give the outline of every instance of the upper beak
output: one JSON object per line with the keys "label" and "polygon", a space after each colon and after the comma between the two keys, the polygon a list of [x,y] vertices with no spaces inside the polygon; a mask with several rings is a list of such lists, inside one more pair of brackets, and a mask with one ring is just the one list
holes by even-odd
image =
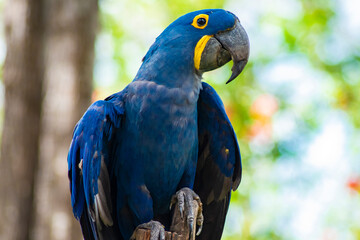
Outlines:
{"label": "upper beak", "polygon": [[234,79],[241,73],[248,61],[249,55],[249,40],[246,32],[242,26],[237,18],[236,18],[234,27],[229,30],[215,34],[214,37],[210,38],[206,45],[204,49],[201,57],[200,66],[199,70],[204,72],[212,70],[216,68],[220,67],[232,59],[233,60],[232,75],[226,83],[230,82]]}

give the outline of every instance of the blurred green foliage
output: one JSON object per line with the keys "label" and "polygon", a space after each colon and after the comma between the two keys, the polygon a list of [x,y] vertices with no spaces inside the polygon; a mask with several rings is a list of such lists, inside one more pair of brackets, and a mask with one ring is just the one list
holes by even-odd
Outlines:
{"label": "blurred green foliage", "polygon": [[[170,23],[182,14],[202,8],[224,8],[237,14],[249,34],[251,45],[250,62],[237,80],[228,85],[224,84],[230,73],[231,63],[220,69],[204,74],[204,80],[210,82],[220,94],[238,137],[243,159],[243,180],[238,190],[233,195],[223,239],[245,239],[249,240],[276,239],[359,239],[360,225],[358,221],[360,215],[359,200],[357,185],[360,174],[359,157],[360,142],[360,36],[358,26],[351,10],[356,1],[324,0],[317,1],[305,0],[286,0],[252,2],[243,0],[214,1],[208,0],[164,0],[160,1],[126,0],[122,1],[100,0],[101,26],[96,46],[95,83],[95,99],[102,98],[121,89],[132,80],[147,50],[160,32]],[[347,183],[355,180],[355,186]]]}

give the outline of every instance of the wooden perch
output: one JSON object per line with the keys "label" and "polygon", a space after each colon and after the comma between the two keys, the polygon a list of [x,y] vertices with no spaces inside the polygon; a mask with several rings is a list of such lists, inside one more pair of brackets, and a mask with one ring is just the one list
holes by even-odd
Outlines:
{"label": "wooden perch", "polygon": [[[197,220],[195,215],[194,223],[195,225],[193,233],[190,239],[190,230],[186,220],[186,216],[182,219],[180,214],[179,207],[178,203],[176,203],[171,225],[170,230],[165,232],[165,240],[195,240],[196,226],[196,222]],[[149,240],[150,238],[150,230],[144,229],[138,229],[136,232],[136,240]],[[196,200],[193,200],[194,208],[194,212],[197,213],[199,208],[198,204]]]}

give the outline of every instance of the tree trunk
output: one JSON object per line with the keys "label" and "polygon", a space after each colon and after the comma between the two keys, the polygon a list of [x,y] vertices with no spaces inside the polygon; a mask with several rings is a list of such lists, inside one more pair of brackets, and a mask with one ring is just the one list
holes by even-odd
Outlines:
{"label": "tree trunk", "polygon": [[82,239],[80,226],[73,216],[71,209],[69,186],[67,175],[67,154],[71,139],[74,126],[91,103],[91,98],[93,74],[94,44],[97,26],[98,12],[97,0],[49,0],[47,4],[48,24],[47,41],[45,81],[45,93],[42,123],[40,168],[37,180],[37,204],[38,219],[36,226],[34,239],[41,240],[55,240]]}
{"label": "tree trunk", "polygon": [[8,0],[6,3],[4,20],[7,48],[7,54],[4,66],[5,106],[5,116],[2,137],[0,171],[1,177],[0,211],[2,215],[0,219],[0,239],[17,240],[24,240],[29,239],[35,216],[33,211],[34,201],[34,183],[38,165],[39,147],[39,136],[44,64],[43,58],[44,30],[43,0]]}

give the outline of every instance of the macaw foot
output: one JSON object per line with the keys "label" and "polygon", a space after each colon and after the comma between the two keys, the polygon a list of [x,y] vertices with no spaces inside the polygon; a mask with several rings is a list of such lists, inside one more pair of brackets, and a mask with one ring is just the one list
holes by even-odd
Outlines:
{"label": "macaw foot", "polygon": [[142,224],[138,225],[131,237],[130,240],[135,240],[136,238],[136,233],[138,229],[146,229],[150,230],[150,240],[165,240],[165,232],[164,227],[160,222],[151,220],[152,221]]}
{"label": "macaw foot", "polygon": [[[195,193],[192,189],[185,187],[176,192],[176,193],[172,198],[170,205],[170,210],[176,202],[178,202],[181,218],[183,218],[185,211],[185,214],[187,218],[187,222],[189,226],[190,232],[190,236],[192,236],[195,228],[194,219],[196,219],[196,225],[200,226],[199,227],[198,230],[196,234],[198,236],[201,232],[203,224],[202,203],[199,196]],[[194,199],[197,203],[199,207],[195,206]],[[198,209],[197,212],[195,212],[195,209]]]}

